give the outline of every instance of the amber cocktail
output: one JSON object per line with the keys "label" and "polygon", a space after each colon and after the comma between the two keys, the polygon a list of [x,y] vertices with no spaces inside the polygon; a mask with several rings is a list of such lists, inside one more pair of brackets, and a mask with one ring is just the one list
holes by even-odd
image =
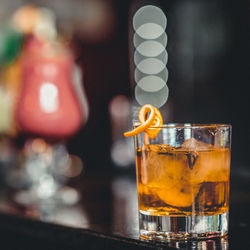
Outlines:
{"label": "amber cocktail", "polygon": [[188,124],[178,125],[170,124],[162,127],[156,138],[150,139],[146,133],[135,135],[137,179],[140,226],[140,234],[142,238],[151,239],[178,239],[201,238],[220,236],[226,235],[228,231],[229,189],[230,163],[230,148],[231,126],[227,125],[192,125]]}

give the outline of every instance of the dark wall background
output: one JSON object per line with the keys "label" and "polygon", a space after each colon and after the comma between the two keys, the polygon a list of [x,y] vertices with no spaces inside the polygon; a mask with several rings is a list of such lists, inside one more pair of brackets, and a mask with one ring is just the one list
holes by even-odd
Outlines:
{"label": "dark wall background", "polygon": [[[250,51],[250,4],[248,0],[235,1],[231,0],[164,0],[152,2],[164,9],[168,22],[167,28],[168,42],[167,46],[168,58],[167,67],[169,71],[168,87],[170,92],[167,104],[167,122],[220,123],[229,123],[233,125],[232,151],[232,160],[235,166],[250,167],[248,159],[249,123],[249,104],[250,65],[249,61]],[[112,139],[109,105],[112,98],[118,95],[123,95],[133,99],[133,85],[130,81],[129,48],[130,42],[128,33],[132,32],[131,19],[137,7],[153,3],[147,0],[129,0],[125,1],[113,0],[56,0],[52,1],[40,0],[27,1],[22,0],[16,1],[0,0],[0,21],[6,20],[14,10],[23,4],[32,3],[51,8],[59,18],[58,27],[60,31],[67,32],[74,30],[74,34],[71,45],[75,53],[76,60],[84,72],[84,85],[88,99],[90,110],[90,115],[87,123],[68,143],[69,152],[79,155],[83,159],[86,171],[112,171],[115,167],[110,158],[110,150]],[[99,9],[95,12],[90,3],[104,3],[107,8]],[[97,17],[104,17],[98,24]]]}
{"label": "dark wall background", "polygon": [[128,68],[128,19],[129,1],[113,1],[115,8],[117,18],[116,28],[113,34],[107,39],[99,43],[93,43],[76,34],[72,43],[72,45],[78,55],[77,60],[84,72],[84,84],[89,103],[90,111],[89,119],[85,127],[73,138],[69,141],[68,146],[70,151],[80,156],[86,165],[86,171],[90,172],[95,171],[111,171],[115,167],[110,158],[111,134],[110,117],[108,107],[111,99],[117,95],[123,95],[130,96],[130,87],[128,79],[129,75]]}
{"label": "dark wall background", "polygon": [[[179,122],[214,123],[229,123],[233,125],[232,151],[232,159],[233,163],[247,167],[249,166],[248,155],[249,127],[249,90],[248,86],[250,82],[249,57],[250,42],[249,31],[249,2],[245,0],[239,1],[204,1],[166,1],[158,2],[166,12],[168,19],[168,25],[167,29],[168,39],[167,49],[169,54],[168,66],[169,72],[169,79],[168,83],[170,94],[168,103],[171,107],[172,116],[169,121]],[[128,15],[135,4],[133,1],[115,1],[117,17],[117,29],[111,38],[100,44],[89,44],[76,35],[74,45],[80,55],[78,61],[85,71],[85,86],[90,106],[90,117],[86,127],[75,136],[69,143],[69,149],[82,157],[87,165],[87,171],[109,169],[111,165],[109,150],[111,143],[111,136],[108,105],[112,97],[118,94],[123,94],[132,98],[129,81],[128,48],[128,31],[131,27]],[[187,48],[193,48],[193,61],[181,46],[185,45],[186,40]],[[193,38],[192,43],[184,34],[189,27]],[[144,4],[143,0],[135,3]],[[182,69],[185,62],[187,67]]]}

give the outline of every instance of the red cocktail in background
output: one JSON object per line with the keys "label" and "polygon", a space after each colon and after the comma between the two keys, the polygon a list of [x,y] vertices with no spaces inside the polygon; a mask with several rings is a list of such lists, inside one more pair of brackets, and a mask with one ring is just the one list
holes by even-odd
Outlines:
{"label": "red cocktail in background", "polygon": [[30,202],[35,202],[39,199],[55,198],[59,190],[64,186],[65,178],[64,171],[68,171],[67,166],[70,166],[70,158],[65,145],[65,141],[76,133],[87,120],[88,116],[88,107],[86,97],[82,85],[81,76],[81,72],[74,62],[73,57],[70,50],[60,44],[55,43],[51,44],[37,41],[34,37],[26,43],[21,60],[21,83],[19,96],[16,109],[16,119],[18,127],[28,138],[24,147],[25,160],[24,165],[24,170],[26,178],[26,188],[25,193],[30,194],[23,200],[23,195],[24,191],[18,192],[17,201],[27,203],[27,197]]}
{"label": "red cocktail in background", "polygon": [[60,139],[64,139],[76,133],[81,126],[82,122],[86,120],[86,111],[84,112],[81,107],[81,104],[76,93],[73,82],[74,61],[70,53],[64,48],[46,45],[37,53],[28,51],[23,55],[22,64],[22,82],[20,91],[20,95],[17,107],[16,114],[17,121],[22,130],[31,134],[47,138]]}

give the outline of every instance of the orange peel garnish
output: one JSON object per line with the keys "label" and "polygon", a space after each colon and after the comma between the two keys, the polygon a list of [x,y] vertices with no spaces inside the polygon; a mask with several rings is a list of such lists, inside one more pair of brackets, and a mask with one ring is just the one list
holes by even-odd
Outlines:
{"label": "orange peel garnish", "polygon": [[150,138],[154,138],[159,132],[161,130],[160,126],[163,124],[163,120],[161,114],[159,110],[153,106],[149,104],[146,104],[140,108],[138,115],[141,125],[130,131],[124,133],[124,136],[127,137],[134,136],[144,131],[147,133]]}

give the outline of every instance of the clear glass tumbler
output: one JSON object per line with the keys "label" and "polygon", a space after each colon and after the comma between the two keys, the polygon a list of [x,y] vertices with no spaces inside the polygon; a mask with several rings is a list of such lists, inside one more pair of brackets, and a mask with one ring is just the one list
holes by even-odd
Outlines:
{"label": "clear glass tumbler", "polygon": [[231,145],[231,125],[215,124],[208,124],[204,125],[196,124],[168,124],[162,126],[157,136],[152,139],[146,133],[142,133],[135,136],[136,165],[139,214],[140,237],[146,239],[164,240],[179,239],[194,239],[209,238],[227,235],[228,231],[229,193],[229,188]]}

